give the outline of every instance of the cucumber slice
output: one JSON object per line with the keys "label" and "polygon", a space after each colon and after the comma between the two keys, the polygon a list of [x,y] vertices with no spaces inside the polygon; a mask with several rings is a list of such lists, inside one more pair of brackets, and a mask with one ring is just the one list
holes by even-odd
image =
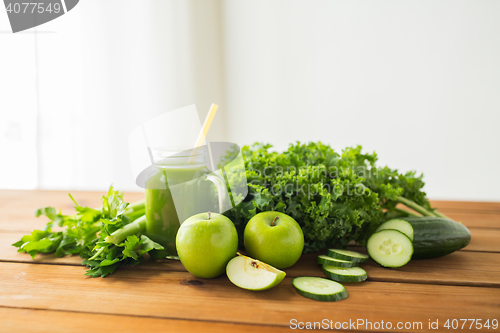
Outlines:
{"label": "cucumber slice", "polygon": [[369,256],[357,252],[339,249],[329,249],[327,255],[330,257],[337,259],[345,260],[358,263],[366,262],[369,258]]}
{"label": "cucumber slice", "polygon": [[400,231],[391,229],[385,229],[387,230],[382,230],[371,235],[367,243],[367,250],[371,258],[380,265],[386,267],[399,267],[403,266],[409,262],[413,253],[413,246],[409,237]]}
{"label": "cucumber slice", "polygon": [[403,233],[408,236],[413,243],[414,237],[414,229],[412,225],[407,221],[400,219],[392,219],[390,220],[385,222],[380,225],[376,230],[376,232],[387,229],[392,229],[397,230]]}
{"label": "cucumber slice", "polygon": [[338,259],[333,258],[326,255],[319,255],[317,258],[317,263],[319,264],[331,266],[344,267],[352,267],[356,266],[356,263],[350,261]]}
{"label": "cucumber slice", "polygon": [[314,277],[298,277],[293,279],[292,283],[295,288],[299,294],[305,297],[316,300],[321,301],[338,301],[347,298],[348,294],[346,290],[343,285],[337,282],[322,278]]}
{"label": "cucumber slice", "polygon": [[323,270],[324,274],[329,278],[336,281],[343,282],[359,282],[363,281],[367,279],[367,274],[365,270],[359,267],[344,268],[342,267],[328,266],[324,265]]}

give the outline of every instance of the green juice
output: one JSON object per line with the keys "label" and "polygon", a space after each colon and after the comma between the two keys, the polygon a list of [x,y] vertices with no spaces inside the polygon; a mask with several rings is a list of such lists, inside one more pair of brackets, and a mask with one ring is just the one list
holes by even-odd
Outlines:
{"label": "green juice", "polygon": [[[213,195],[216,191],[215,186],[204,178],[210,172],[204,164],[186,165],[164,165],[160,164],[156,166],[156,172],[151,175],[146,182],[145,199],[145,211],[147,220],[146,227],[146,233],[149,238],[162,245],[165,249],[163,255],[177,255],[175,241],[178,229],[184,220],[195,214],[212,209],[212,211],[217,198]],[[175,197],[177,206],[174,203],[174,197]]]}

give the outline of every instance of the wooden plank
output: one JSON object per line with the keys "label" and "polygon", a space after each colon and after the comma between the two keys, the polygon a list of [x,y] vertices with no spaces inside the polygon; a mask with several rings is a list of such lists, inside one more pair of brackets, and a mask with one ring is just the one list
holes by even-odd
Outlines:
{"label": "wooden plank", "polygon": [[[63,214],[74,214],[74,204],[68,196],[68,191],[18,191],[2,190],[0,193],[0,230],[5,231],[29,231],[43,228],[48,220],[46,217],[35,218],[34,213],[37,208],[50,206],[62,211]],[[105,192],[92,192],[70,191],[75,200],[82,206],[96,207],[100,207],[102,202],[100,199]],[[125,201],[133,202],[144,199],[144,193],[138,192],[127,192],[124,196]]]}
{"label": "wooden plank", "polygon": [[[472,243],[473,247],[492,245],[497,253],[479,252],[462,250],[444,257],[430,260],[413,260],[407,265],[398,269],[385,269],[372,262],[363,266],[367,271],[371,281],[388,281],[397,282],[457,285],[484,286],[500,286],[500,244],[494,238],[491,231],[482,236],[480,240],[476,241],[475,231],[481,232],[482,229],[473,229],[473,240],[479,244]],[[15,247],[9,245],[21,238],[22,234],[12,233],[0,233],[0,261],[4,261],[25,263],[54,264],[81,266],[81,258],[77,256],[70,256],[59,258],[49,254],[39,254],[34,260],[27,254],[17,252]],[[286,270],[287,274],[292,277],[309,275],[316,276],[324,276],[316,262],[317,253],[304,255],[294,267]],[[186,271],[181,263],[173,260],[166,260],[161,262],[147,262],[129,269],[169,271]],[[366,253],[366,249],[359,247],[351,247],[352,250]]]}
{"label": "wooden plank", "polygon": [[[23,209],[17,210],[11,207],[0,208],[0,231],[19,232],[29,232],[36,229],[42,229],[48,220],[45,216],[36,218],[33,213],[34,210],[27,210],[25,206]],[[462,222],[466,226],[469,228],[485,228],[500,229],[500,214],[478,213],[473,213],[468,212],[464,213],[449,213],[448,216],[456,221]],[[71,205],[66,209],[65,214],[73,214],[74,212]],[[37,207],[41,205],[33,205],[33,207]]]}
{"label": "wooden plank", "polygon": [[[438,320],[442,324],[449,318],[475,318],[485,320],[497,317],[500,306],[500,288],[464,287],[435,285],[368,282],[346,285],[349,295],[348,299],[340,302],[318,302],[304,298],[297,294],[288,277],[274,289],[261,292],[253,292],[234,287],[225,276],[210,280],[194,279],[189,273],[136,270],[123,270],[110,277],[93,279],[82,276],[83,268],[57,265],[41,265],[10,263],[0,263],[2,292],[0,299],[0,306],[126,315],[145,316],[159,318],[200,320],[247,324],[259,323],[289,327],[291,320],[320,322],[324,319],[340,322],[361,319],[373,322],[418,322],[426,326],[429,320]],[[355,329],[373,331],[365,327]],[[421,329],[410,329],[407,331],[421,331]]]}
{"label": "wooden plank", "polygon": [[[61,209],[64,214],[74,214],[73,203],[69,198],[66,191],[18,191],[2,190],[0,193],[0,230],[5,231],[28,231],[43,228],[47,220],[45,217],[35,218],[33,214],[34,210],[40,207],[51,206]],[[447,214],[450,218],[463,223],[468,227],[500,228],[500,210],[494,207],[500,207],[500,203],[460,202],[434,201],[439,207],[443,207],[442,211]],[[87,192],[71,191],[73,196],[79,204],[84,206],[99,207],[101,202],[100,197],[105,193],[101,192]],[[131,202],[143,199],[145,194],[138,192],[127,192],[123,198]]]}
{"label": "wooden plank", "polygon": [[[361,265],[367,272],[370,281],[407,283],[475,286],[500,287],[500,253],[477,253],[460,251],[445,257],[428,260],[414,260],[405,266],[397,269],[386,269],[371,261]],[[285,270],[288,277],[309,276],[325,277],[319,265],[315,264],[317,253],[305,255],[291,268]],[[81,259],[77,256],[72,257],[56,258],[49,256],[44,256],[33,261],[27,256],[19,256],[18,258],[2,259],[0,261],[26,263],[70,265],[81,267]],[[147,261],[138,266],[121,268],[121,269],[171,271],[184,272],[186,271],[179,261],[169,260],[158,262]]]}
{"label": "wooden plank", "polygon": [[[37,205],[44,206],[56,206],[61,207],[65,206],[72,207],[71,202],[67,202],[69,192],[73,195],[80,205],[87,206],[95,205],[99,203],[99,199],[106,191],[78,191],[72,190],[68,191],[48,190],[0,190],[0,207],[6,203],[19,205],[16,207],[23,207],[27,203],[32,202]],[[445,211],[455,211],[459,212],[466,211],[480,211],[487,212],[487,211],[500,213],[500,202],[453,201],[430,200],[432,207]],[[139,200],[144,197],[143,192],[126,192],[124,197],[128,200],[133,201]]]}
{"label": "wooden plank", "polygon": [[488,202],[466,201],[452,201],[434,200],[430,200],[430,202],[432,207],[441,211],[444,213],[449,212],[479,211],[486,212],[493,212],[500,213],[500,202]]}
{"label": "wooden plank", "polygon": [[[0,190],[0,209],[5,206],[15,207],[17,209],[24,209],[28,206],[30,211],[39,207],[50,206],[71,210],[72,204],[68,197],[68,192],[71,192],[80,205],[85,206],[92,206],[99,205],[100,201],[100,197],[104,194],[104,191],[96,191],[92,192],[84,191],[76,191],[32,190]],[[431,205],[436,208],[445,212],[487,212],[500,214],[500,202],[485,202],[463,201],[449,201],[431,200]],[[132,202],[144,198],[143,192],[125,192],[125,199]]]}
{"label": "wooden plank", "polygon": [[[46,217],[35,218],[33,214],[18,214],[8,213],[3,212],[4,215],[0,215],[0,231],[17,232],[23,232],[28,233],[36,229],[42,229],[48,220]],[[463,223],[467,228],[481,228],[500,229],[500,215],[486,214],[464,214],[461,213],[457,214],[449,214],[450,218]]]}
{"label": "wooden plank", "polygon": [[[500,228],[500,211],[487,211],[465,210],[439,210],[443,213],[450,218],[454,220],[462,223],[469,228],[473,227],[496,228]],[[402,205],[399,205],[398,208],[399,208],[411,211],[415,213],[416,212]]]}
{"label": "wooden plank", "polygon": [[[43,206],[67,206],[71,208],[73,206],[72,202],[68,196],[68,193],[71,193],[78,203],[83,206],[92,206],[100,204],[100,197],[108,191],[80,191],[70,190],[66,191],[50,190],[0,190],[0,206],[4,206],[5,203],[17,205],[17,207],[21,207],[29,202],[33,202],[38,205]],[[127,200],[134,201],[140,200],[144,198],[144,192],[125,192],[123,197]]]}
{"label": "wooden plank", "polygon": [[496,252],[500,252],[500,229],[478,228],[469,228],[471,235],[471,241],[469,245],[463,251],[479,251]]}
{"label": "wooden plank", "polygon": [[0,217],[0,232],[13,232],[17,233],[22,232],[25,234],[29,233],[33,230],[39,229],[43,229],[48,221],[46,217],[35,218],[32,213],[30,218],[24,215],[17,215],[9,213],[3,212],[0,208],[0,214],[2,214]]}
{"label": "wooden plank", "polygon": [[54,311],[30,309],[0,307],[0,318],[2,318],[2,332],[19,332],[28,333],[32,332],[71,333],[105,332],[109,333],[116,332],[143,332],[154,333],[177,332],[205,332],[209,333],[228,332],[248,332],[252,333],[273,332],[289,332],[289,328],[277,326],[255,325],[227,323],[209,321],[187,320],[169,319],[133,316],[112,315],[63,311]]}
{"label": "wooden plank", "polygon": [[452,212],[445,215],[456,221],[463,223],[466,227],[471,228],[493,228],[500,229],[500,213],[488,213],[466,212]]}
{"label": "wooden plank", "polygon": [[[478,228],[470,228],[471,236],[471,243],[461,251],[495,252],[500,253],[500,229]],[[7,259],[11,260],[22,261],[26,258],[30,258],[25,254],[17,252],[16,248],[12,247],[11,244],[19,240],[25,233],[15,232],[0,232],[0,259]],[[65,263],[65,260],[59,260],[65,258],[54,259],[52,255],[45,255],[41,254],[39,259],[36,260],[50,262],[55,260],[55,262]],[[358,246],[352,249],[358,250],[362,247]],[[75,262],[72,258],[70,263]]]}
{"label": "wooden plank", "polygon": [[[459,251],[444,257],[427,260],[413,260],[403,267],[390,269],[382,267],[371,260],[360,266],[366,270],[370,281],[424,284],[457,285],[470,286],[500,287],[500,253],[485,253]],[[316,262],[316,258],[319,253],[304,255],[298,263],[292,267],[286,270],[287,276],[291,277],[304,276],[312,276],[325,277],[320,267]],[[360,252],[367,253],[364,250],[356,249]]]}

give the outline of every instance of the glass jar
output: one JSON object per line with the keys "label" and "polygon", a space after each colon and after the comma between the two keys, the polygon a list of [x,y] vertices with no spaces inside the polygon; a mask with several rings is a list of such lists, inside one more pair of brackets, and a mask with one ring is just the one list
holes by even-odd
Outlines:
{"label": "glass jar", "polygon": [[151,151],[154,162],[152,171],[148,176],[145,183],[145,211],[147,220],[146,233],[149,238],[162,245],[165,249],[159,256],[177,255],[175,243],[177,232],[181,224],[188,218],[193,215],[204,212],[221,212],[223,206],[225,182],[219,174],[210,171],[207,165],[207,151],[203,149],[195,149],[183,151],[168,149],[156,149]]}

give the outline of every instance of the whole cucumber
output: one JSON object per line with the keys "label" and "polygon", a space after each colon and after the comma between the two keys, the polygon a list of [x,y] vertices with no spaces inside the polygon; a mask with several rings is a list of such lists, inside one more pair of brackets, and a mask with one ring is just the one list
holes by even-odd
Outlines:
{"label": "whole cucumber", "polygon": [[449,219],[436,217],[402,217],[414,227],[414,236],[413,245],[414,251],[412,259],[428,259],[440,257],[447,255],[463,248],[469,244],[471,239],[471,235],[468,229],[462,224]]}

